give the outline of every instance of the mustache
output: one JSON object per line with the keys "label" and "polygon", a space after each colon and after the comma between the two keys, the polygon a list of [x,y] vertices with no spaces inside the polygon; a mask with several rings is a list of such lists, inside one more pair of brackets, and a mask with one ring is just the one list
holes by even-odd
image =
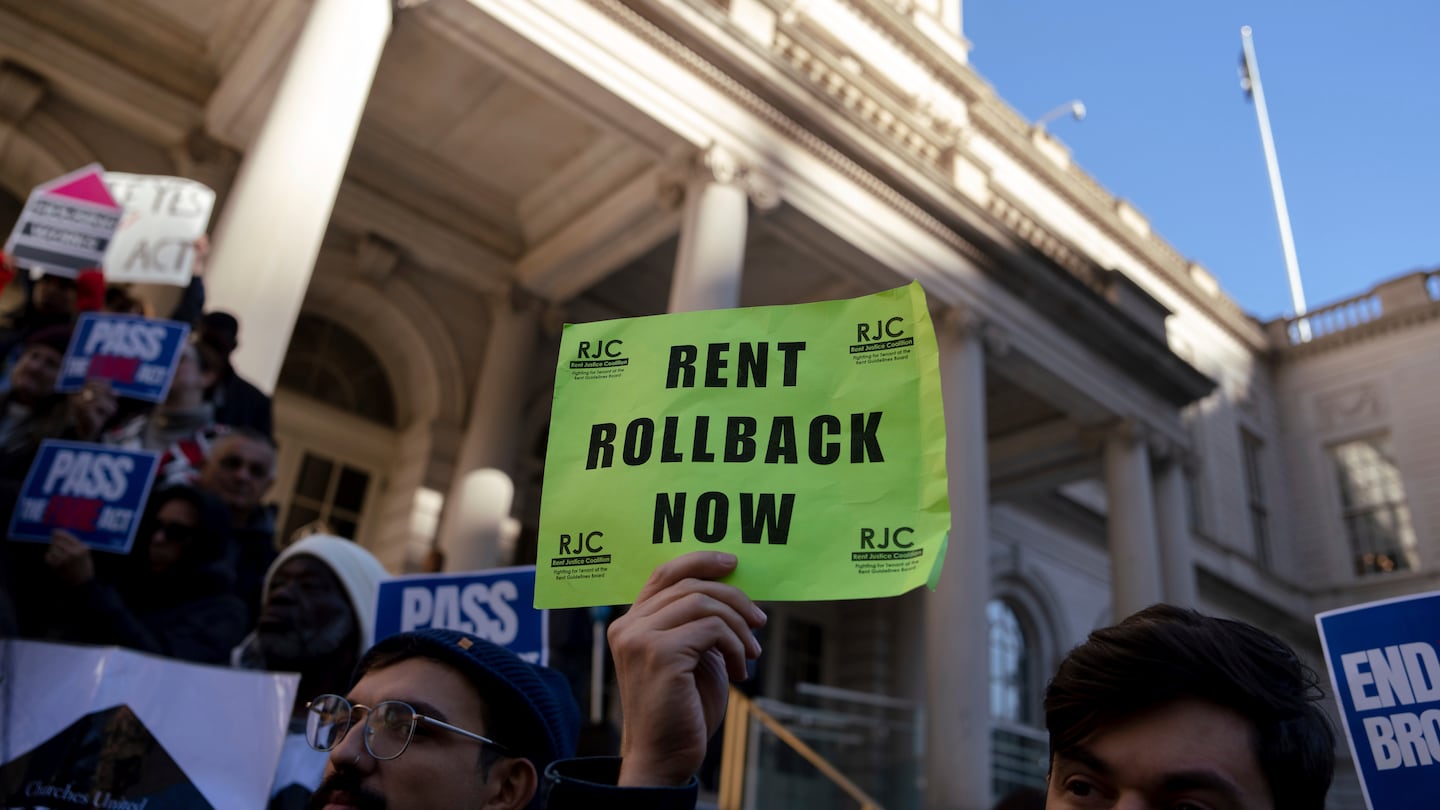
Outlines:
{"label": "mustache", "polygon": [[322,810],[332,793],[344,793],[350,802],[356,805],[361,810],[385,810],[386,801],[383,795],[364,789],[361,784],[362,776],[357,772],[347,767],[338,769],[321,783],[310,799],[306,810]]}

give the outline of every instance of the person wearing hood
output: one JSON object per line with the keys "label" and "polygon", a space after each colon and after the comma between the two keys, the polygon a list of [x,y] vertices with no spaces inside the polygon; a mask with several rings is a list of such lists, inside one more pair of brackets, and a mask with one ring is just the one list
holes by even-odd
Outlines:
{"label": "person wearing hood", "polygon": [[347,690],[355,667],[372,642],[379,583],[388,576],[383,566],[372,554],[351,540],[317,533],[290,545],[282,551],[265,574],[259,618],[254,630],[232,653],[231,663],[239,668],[300,673],[301,677],[289,729],[273,785],[269,810],[302,809],[322,780],[327,756],[310,748],[305,735],[307,707],[316,696]]}
{"label": "person wearing hood", "polygon": [[225,559],[229,532],[224,506],[215,498],[187,485],[166,488],[151,497],[131,554],[116,561],[113,575],[98,574],[93,553],[72,534],[56,529],[44,559],[64,587],[63,610],[57,618],[60,640],[122,646],[199,663],[221,663],[245,631],[244,605],[235,595]]}

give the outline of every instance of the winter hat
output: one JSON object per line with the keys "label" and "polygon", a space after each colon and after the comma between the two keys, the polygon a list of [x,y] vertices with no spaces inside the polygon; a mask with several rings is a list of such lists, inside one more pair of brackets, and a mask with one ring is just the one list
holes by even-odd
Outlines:
{"label": "winter hat", "polygon": [[76,301],[76,312],[83,312],[100,311],[104,309],[106,298],[106,285],[103,273],[95,268],[78,272],[75,281],[77,290]]}
{"label": "winter hat", "polygon": [[38,329],[26,336],[23,342],[25,346],[34,345],[42,345],[50,348],[63,355],[66,351],[72,336],[72,327],[67,324],[56,324]]}
{"label": "winter hat", "polygon": [[515,754],[531,761],[542,775],[550,762],[574,756],[580,725],[580,710],[566,679],[556,670],[527,663],[509,650],[473,635],[450,629],[431,628],[389,636],[377,643],[357,666],[357,681],[381,658],[386,666],[414,657],[431,658],[455,669],[474,685],[484,701],[495,728],[485,730]]}
{"label": "winter hat", "polygon": [[388,573],[374,555],[353,541],[331,535],[315,534],[287,546],[267,570],[261,590],[262,596],[268,594],[271,580],[275,572],[289,559],[298,555],[310,555],[320,560],[330,568],[345,590],[355,614],[359,630],[359,656],[372,645],[379,583],[388,577]]}

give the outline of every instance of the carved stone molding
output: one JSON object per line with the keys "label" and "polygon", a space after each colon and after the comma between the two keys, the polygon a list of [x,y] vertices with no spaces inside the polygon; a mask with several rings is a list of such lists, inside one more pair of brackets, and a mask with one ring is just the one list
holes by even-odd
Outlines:
{"label": "carved stone molding", "polygon": [[382,286],[390,279],[400,259],[400,251],[394,244],[383,238],[372,233],[366,233],[357,240],[355,251],[355,265],[361,275],[373,283]]}
{"label": "carved stone molding", "polygon": [[682,205],[689,188],[694,184],[717,183],[736,186],[744,190],[751,203],[762,212],[773,210],[782,200],[779,187],[770,176],[749,166],[724,146],[712,145],[706,149],[672,161],[660,172],[657,192],[661,207],[667,210],[674,210]]}
{"label": "carved stone molding", "polygon": [[40,76],[25,68],[8,62],[0,63],[0,119],[15,124],[22,123],[40,103],[46,91],[45,81]]}
{"label": "carved stone molding", "polygon": [[1381,393],[1377,385],[1369,382],[1353,385],[1316,395],[1314,401],[1317,425],[1322,430],[1337,430],[1359,425],[1368,425],[1384,418],[1386,411]]}

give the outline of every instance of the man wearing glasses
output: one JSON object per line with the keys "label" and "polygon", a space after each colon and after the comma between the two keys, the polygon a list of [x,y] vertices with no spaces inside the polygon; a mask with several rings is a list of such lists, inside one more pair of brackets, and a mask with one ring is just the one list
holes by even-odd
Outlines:
{"label": "man wearing glasses", "polygon": [[729,678],[744,678],[746,661],[761,654],[752,631],[764,624],[765,616],[740,590],[716,581],[736,567],[733,555],[698,551],[657,567],[631,610],[612,625],[609,635],[620,686],[625,729],[621,758],[572,759],[579,725],[579,710],[563,678],[550,669],[529,665],[504,649],[458,631],[431,629],[393,636],[378,643],[359,664],[357,681],[346,696],[323,695],[310,702],[306,736],[313,747],[330,752],[325,779],[309,805],[316,810],[439,808],[481,808],[499,810],[624,807],[663,810],[694,807],[698,790],[694,775],[704,757],[706,743],[723,717]]}

